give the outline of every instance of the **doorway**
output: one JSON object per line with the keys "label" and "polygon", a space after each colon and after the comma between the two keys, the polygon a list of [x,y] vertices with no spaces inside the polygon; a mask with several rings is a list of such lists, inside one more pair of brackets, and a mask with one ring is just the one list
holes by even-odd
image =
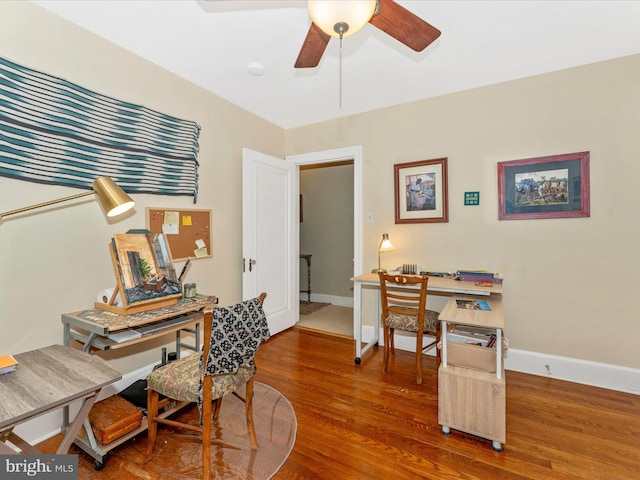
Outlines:
{"label": "doorway", "polygon": [[[362,255],[362,178],[362,148],[359,146],[287,157],[287,161],[295,163],[298,167],[298,185],[301,196],[300,207],[301,219],[298,238],[300,259],[298,282],[302,309],[310,296],[311,303],[329,305],[325,311],[335,318],[342,318],[343,326],[335,326],[340,330],[346,324],[349,328],[349,335],[353,336],[353,285],[350,278],[361,273]],[[309,317],[301,315],[300,320],[311,319],[321,326],[323,314],[312,313]],[[311,295],[308,294],[309,268],[311,280]]]}
{"label": "doorway", "polygon": [[300,213],[299,243],[300,247],[300,314],[298,325],[308,328],[353,337],[353,285],[350,279],[353,274],[353,159],[340,162],[334,162],[301,166],[299,171]]}

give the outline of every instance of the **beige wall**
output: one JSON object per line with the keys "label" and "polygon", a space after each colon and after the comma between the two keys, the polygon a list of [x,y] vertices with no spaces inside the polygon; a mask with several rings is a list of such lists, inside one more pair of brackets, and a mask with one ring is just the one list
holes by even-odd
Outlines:
{"label": "beige wall", "polygon": [[[432,270],[454,270],[462,268],[484,268],[505,274],[504,296],[507,334],[512,348],[636,368],[640,367],[637,344],[640,333],[635,295],[631,286],[640,267],[638,250],[640,203],[635,198],[640,170],[640,55],[629,57],[421,101],[286,131],[288,155],[359,145],[363,145],[363,213],[372,212],[376,222],[363,225],[364,271],[375,266],[377,242],[382,232],[388,232],[397,250],[385,256],[385,264],[418,263]],[[591,154],[591,218],[498,221],[497,182],[497,162],[588,150]],[[394,224],[393,164],[442,157],[449,157],[449,223],[405,225]],[[463,206],[464,191],[481,191],[481,205],[473,207]]]}
{"label": "beige wall", "polygon": [[[350,280],[353,274],[354,217],[353,213],[354,185],[354,170],[352,165],[312,166],[301,169],[299,178],[300,192],[303,196],[303,206],[304,220],[300,225],[300,252],[312,254],[312,296],[318,294],[349,298],[353,296],[353,284]],[[305,289],[307,284],[307,265],[301,260],[300,281],[301,289]],[[307,299],[306,294],[302,294],[303,299]]]}
{"label": "beige wall", "polygon": [[[0,224],[0,353],[20,352],[62,341],[61,313],[84,309],[92,305],[99,290],[116,284],[107,246],[113,234],[145,226],[145,207],[192,208],[212,209],[213,223],[213,258],[194,261],[188,279],[197,283],[199,291],[218,295],[224,304],[241,300],[241,148],[247,147],[280,157],[284,157],[284,130],[249,113],[32,4],[25,2],[0,2],[0,55],[17,63],[63,78],[100,93],[139,104],[178,117],[196,121],[201,125],[199,163],[199,198],[195,206],[192,198],[149,195],[133,195],[137,203],[134,214],[123,220],[108,223],[96,201],[81,202],[77,205],[65,204],[51,211],[9,218]],[[0,177],[0,212],[77,193],[75,189],[42,185]],[[149,351],[119,360],[116,352],[108,356],[121,371],[126,372],[160,359],[158,344]]]}
{"label": "beige wall", "polygon": [[[95,91],[198,122],[202,127],[200,139],[200,195],[197,207],[213,210],[213,258],[195,262],[188,277],[204,292],[216,293],[224,304],[241,299],[241,148],[248,147],[278,157],[363,144],[363,209],[374,214],[375,223],[363,225],[364,271],[377,263],[376,249],[381,233],[388,230],[397,250],[385,259],[387,266],[416,261],[431,269],[486,268],[505,274],[506,332],[513,348],[638,368],[637,342],[640,332],[631,284],[640,268],[637,251],[640,204],[634,197],[639,170],[640,136],[640,55],[426,100],[288,131],[283,130],[27,2],[0,2],[0,53],[10,60],[64,78]],[[115,280],[106,246],[113,234],[144,226],[144,207],[194,207],[190,198],[138,195],[135,213],[124,220],[108,223],[93,200],[6,220],[0,226],[0,328],[0,352],[19,352],[62,341],[61,313],[89,307],[99,289],[112,286]],[[584,150],[591,150],[591,218],[497,222],[496,162]],[[444,156],[449,158],[450,223],[395,226],[393,208],[393,164]],[[71,189],[0,178],[0,207],[3,211],[76,193]],[[115,358],[114,366],[125,372],[157,360],[158,348],[126,359]],[[480,207],[463,207],[464,191],[481,191]]]}

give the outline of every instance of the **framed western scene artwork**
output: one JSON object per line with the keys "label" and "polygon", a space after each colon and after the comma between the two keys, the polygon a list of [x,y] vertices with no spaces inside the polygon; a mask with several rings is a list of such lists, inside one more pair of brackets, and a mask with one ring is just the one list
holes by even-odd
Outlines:
{"label": "framed western scene artwork", "polygon": [[590,216],[589,152],[572,153],[498,163],[498,180],[499,220],[586,217]]}
{"label": "framed western scene artwork", "polygon": [[395,224],[410,223],[427,223],[448,222],[448,192],[447,169],[447,158],[419,161],[394,165],[395,199]]}

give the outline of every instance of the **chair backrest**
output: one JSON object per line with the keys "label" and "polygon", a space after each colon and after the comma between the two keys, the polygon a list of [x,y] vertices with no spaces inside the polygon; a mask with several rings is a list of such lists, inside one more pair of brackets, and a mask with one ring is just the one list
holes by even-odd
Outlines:
{"label": "chair backrest", "polygon": [[421,328],[424,324],[424,319],[426,307],[428,276],[398,275],[390,275],[383,272],[379,272],[382,314],[382,318],[387,318],[390,313],[395,313],[405,315],[417,315]]}
{"label": "chair backrest", "polygon": [[202,406],[206,396],[211,392],[212,376],[233,373],[242,367],[248,367],[255,370],[254,357],[260,345],[270,337],[266,316],[262,307],[267,293],[262,293],[259,297],[227,307],[215,307],[208,305],[204,310],[204,332],[203,351],[200,356],[199,365],[199,385],[197,402],[200,413],[200,422],[202,426]]}
{"label": "chair backrest", "polygon": [[270,337],[270,333],[265,313],[262,306],[267,294],[263,293],[259,297],[226,307],[214,307],[212,313],[210,308],[205,309],[204,343],[206,363],[203,367],[203,375],[216,375],[236,372],[240,367],[249,367],[254,368],[254,357],[260,345]]}

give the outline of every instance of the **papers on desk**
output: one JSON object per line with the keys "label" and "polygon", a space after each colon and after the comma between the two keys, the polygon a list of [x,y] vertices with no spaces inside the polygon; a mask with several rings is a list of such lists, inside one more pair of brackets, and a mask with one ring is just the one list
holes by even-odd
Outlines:
{"label": "papers on desk", "polygon": [[127,330],[121,331],[107,335],[107,338],[117,343],[122,343],[140,338],[142,334],[134,330]]}
{"label": "papers on desk", "polygon": [[18,363],[12,355],[5,355],[0,357],[0,374],[9,373],[15,371]]}
{"label": "papers on desk", "polygon": [[457,308],[469,309],[474,310],[478,310],[491,311],[491,307],[489,305],[487,301],[471,300],[461,299],[457,299],[456,304]]}

